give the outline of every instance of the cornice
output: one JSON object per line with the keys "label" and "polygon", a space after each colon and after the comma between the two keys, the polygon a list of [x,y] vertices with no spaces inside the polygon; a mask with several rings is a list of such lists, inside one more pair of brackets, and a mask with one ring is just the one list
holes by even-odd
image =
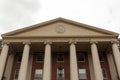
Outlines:
{"label": "cornice", "polygon": [[86,35],[77,35],[71,36],[66,35],[62,36],[5,36],[2,38],[7,39],[11,39],[9,38],[14,39],[18,39],[25,38],[23,39],[27,38],[25,39],[30,38],[28,39],[33,38],[118,38],[118,36],[116,35],[112,36],[114,35],[103,35],[105,36],[101,35],[103,36],[99,35],[90,35],[92,36]]}
{"label": "cornice", "polygon": [[27,43],[25,42],[32,42],[30,43],[35,42],[44,42],[42,43],[49,42],[69,42],[67,43],[74,42],[95,42],[93,41],[102,42],[108,42],[115,41],[118,39],[112,38],[34,38],[28,39],[30,38],[26,39],[24,38],[20,39],[7,39],[3,41],[14,43],[17,42],[21,42],[19,43],[23,42]]}

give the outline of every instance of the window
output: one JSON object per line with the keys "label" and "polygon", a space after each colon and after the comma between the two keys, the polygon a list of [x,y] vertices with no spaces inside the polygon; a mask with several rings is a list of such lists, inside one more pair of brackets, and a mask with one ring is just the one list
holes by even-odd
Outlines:
{"label": "window", "polygon": [[99,58],[101,62],[104,62],[104,55],[103,54],[99,54]]}
{"label": "window", "polygon": [[14,76],[14,80],[18,80],[19,73],[19,69],[16,69],[15,72]]}
{"label": "window", "polygon": [[83,53],[78,53],[77,58],[78,62],[85,62],[85,54]]}
{"label": "window", "polygon": [[18,55],[17,62],[20,63],[22,59],[22,55]]}
{"label": "window", "polygon": [[106,69],[102,68],[102,70],[103,78],[106,79],[107,78],[107,74]]}
{"label": "window", "polygon": [[43,54],[39,54],[37,55],[36,56],[36,62],[42,62],[44,59],[44,55]]}
{"label": "window", "polygon": [[64,61],[64,54],[57,54],[57,61]]}
{"label": "window", "polygon": [[34,80],[42,80],[42,69],[36,69],[35,72]]}
{"label": "window", "polygon": [[57,69],[57,80],[64,80],[64,68],[60,67]]}
{"label": "window", "polygon": [[87,69],[79,69],[79,79],[87,79],[86,70]]}

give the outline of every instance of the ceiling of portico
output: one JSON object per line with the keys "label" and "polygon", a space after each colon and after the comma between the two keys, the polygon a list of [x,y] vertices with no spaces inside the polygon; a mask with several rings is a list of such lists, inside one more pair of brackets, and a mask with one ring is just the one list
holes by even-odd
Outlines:
{"label": "ceiling of portico", "polygon": [[114,36],[118,37],[118,34],[117,33],[102,29],[98,28],[88,25],[84,24],[69,20],[62,18],[58,18],[53,20],[52,20],[38,24],[28,27],[14,31],[7,33],[3,34],[2,37],[4,38],[8,37],[6,38],[17,38],[15,37],[20,38],[22,37],[26,38],[30,37],[32,38],[37,37],[41,38],[39,37],[90,37],[97,36],[95,37],[104,36]]}
{"label": "ceiling of portico", "polygon": [[[52,53],[67,53],[65,52],[69,53],[70,49],[70,44],[66,42],[56,42],[51,44],[51,49]],[[34,54],[32,53],[38,53],[43,52],[44,54],[45,48],[45,44],[43,43],[31,43],[30,46],[30,53]],[[76,48],[77,51],[82,52],[91,52],[91,46],[90,45],[92,44],[88,43],[84,42],[85,43],[79,43],[75,44]],[[18,52],[22,53],[24,48],[24,45],[21,43],[11,43],[10,48],[10,49],[16,53],[16,52],[20,53]],[[109,43],[103,42],[99,43],[98,42],[97,47],[99,52],[105,52],[110,49],[111,49],[110,43],[108,42]]]}

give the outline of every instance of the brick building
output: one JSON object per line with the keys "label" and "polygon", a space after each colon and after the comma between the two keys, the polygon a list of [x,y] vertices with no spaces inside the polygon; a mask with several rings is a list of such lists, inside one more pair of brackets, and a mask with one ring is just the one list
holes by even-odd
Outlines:
{"label": "brick building", "polygon": [[48,21],[38,24],[34,25],[21,29],[6,33],[2,35],[2,40],[0,40],[3,44],[0,50],[2,49],[0,57],[0,80],[53,80],[120,80],[120,54],[118,44],[118,38],[119,34],[117,33],[102,29],[91,26],[66,19],[62,18],[58,18],[53,20]]}

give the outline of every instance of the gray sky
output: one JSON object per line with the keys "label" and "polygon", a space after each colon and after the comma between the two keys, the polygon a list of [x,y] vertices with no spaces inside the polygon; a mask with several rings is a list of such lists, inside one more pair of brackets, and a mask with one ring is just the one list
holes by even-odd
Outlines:
{"label": "gray sky", "polygon": [[38,23],[39,23],[52,19],[59,17],[61,17],[73,20],[79,22],[105,29],[116,32],[120,34],[120,0],[0,0],[0,34],[2,34],[11,31],[21,28]]}

